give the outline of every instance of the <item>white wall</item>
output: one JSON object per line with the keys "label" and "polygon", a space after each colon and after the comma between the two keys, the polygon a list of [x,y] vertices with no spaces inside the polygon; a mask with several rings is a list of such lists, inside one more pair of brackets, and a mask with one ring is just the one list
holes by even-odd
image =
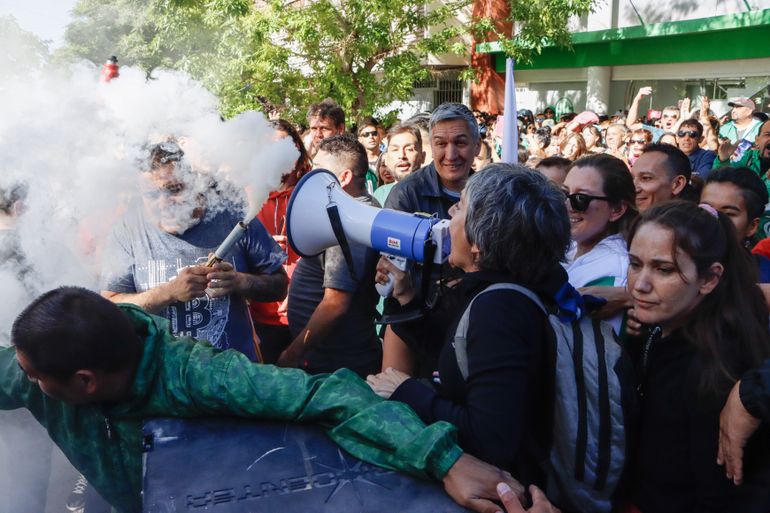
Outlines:
{"label": "white wall", "polygon": [[[743,0],[633,0],[633,6],[630,0],[598,0],[595,6],[595,12],[584,19],[573,21],[573,26],[580,31],[591,31],[640,25],[639,17],[640,15],[646,25],[658,23],[711,17],[744,12],[748,11]],[[753,11],[770,8],[770,0],[747,0]],[[634,5],[639,15],[634,10]]]}

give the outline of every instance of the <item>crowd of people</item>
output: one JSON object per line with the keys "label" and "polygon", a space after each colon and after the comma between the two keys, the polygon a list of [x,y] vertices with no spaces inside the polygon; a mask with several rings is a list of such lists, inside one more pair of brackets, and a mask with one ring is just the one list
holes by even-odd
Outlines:
{"label": "crowd of people", "polygon": [[[443,480],[448,493],[464,506],[480,511],[526,511],[717,512],[767,512],[770,508],[770,256],[765,213],[770,187],[770,122],[749,98],[732,99],[730,115],[716,118],[706,97],[693,110],[690,100],[639,116],[639,102],[652,91],[645,86],[626,111],[610,117],[593,114],[519,111],[519,163],[502,163],[502,119],[452,102],[387,127],[370,117],[350,126],[343,109],[330,99],[309,107],[306,128],[278,119],[271,121],[277,137],[291,138],[300,156],[225,260],[208,266],[209,256],[240,218],[238,213],[189,198],[183,134],[152,146],[140,177],[142,204],[117,221],[105,248],[117,257],[104,273],[100,294],[73,287],[52,290],[32,302],[13,324],[13,348],[0,352],[0,409],[28,408],[98,492],[121,512],[141,510],[140,419],[153,416],[225,415],[321,422],[336,442],[359,458],[425,478]],[[286,215],[291,194],[302,177],[314,168],[334,173],[343,191],[363,204],[449,220],[451,248],[446,265],[402,270],[370,248],[353,241],[301,258],[286,239]],[[583,432],[584,459],[600,462],[592,488],[605,494],[601,502],[583,502],[549,463],[562,427],[554,416],[555,348],[563,337],[558,326],[572,326],[573,343],[584,345],[578,322],[590,317],[594,332],[584,341],[600,355],[605,344],[618,348],[618,359],[585,369],[577,357],[568,363],[579,381],[599,380],[600,407],[579,398],[571,404],[583,420],[617,408],[623,415],[599,430],[597,449]],[[9,234],[23,198],[15,189],[2,196],[3,229]],[[381,302],[374,285],[393,280],[393,295]],[[616,392],[607,383],[608,375],[620,377]],[[573,480],[586,482],[581,466]]]}

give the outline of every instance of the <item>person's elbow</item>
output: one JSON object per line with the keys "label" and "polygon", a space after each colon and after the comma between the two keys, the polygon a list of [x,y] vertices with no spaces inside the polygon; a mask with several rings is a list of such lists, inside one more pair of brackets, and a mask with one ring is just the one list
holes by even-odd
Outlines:
{"label": "person's elbow", "polygon": [[288,276],[283,268],[281,268],[274,273],[266,276],[270,282],[270,286],[267,288],[269,297],[264,300],[267,301],[283,301],[286,297],[288,292],[289,280]]}

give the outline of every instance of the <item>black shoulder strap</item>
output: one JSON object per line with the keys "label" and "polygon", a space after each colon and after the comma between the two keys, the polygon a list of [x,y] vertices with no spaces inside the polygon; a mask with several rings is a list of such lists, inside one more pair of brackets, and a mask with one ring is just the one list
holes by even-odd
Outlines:
{"label": "black shoulder strap", "polygon": [[332,229],[340,247],[351,275],[355,281],[356,280],[356,276],[351,252],[342,224],[337,205],[334,203],[330,203],[326,208]]}

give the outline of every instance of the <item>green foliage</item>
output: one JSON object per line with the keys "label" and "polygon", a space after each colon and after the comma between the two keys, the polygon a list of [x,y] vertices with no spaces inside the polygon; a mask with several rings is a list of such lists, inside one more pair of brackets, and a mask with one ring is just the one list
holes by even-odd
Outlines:
{"label": "green foliage", "polygon": [[515,35],[500,33],[500,20],[484,19],[476,20],[474,30],[479,40],[499,40],[503,53],[521,62],[530,62],[546,46],[570,46],[571,34],[569,27],[569,18],[584,16],[591,12],[596,0],[509,0],[511,9],[510,14],[506,21],[513,23]]}
{"label": "green foliage", "polygon": [[66,32],[67,46],[59,53],[58,58],[86,58],[98,64],[114,53],[123,65],[139,65],[149,76],[159,67],[183,70],[202,82],[220,98],[223,115],[231,116],[248,109],[279,112],[282,116],[302,123],[308,104],[330,97],[341,103],[351,121],[372,114],[394,101],[410,98],[414,82],[427,78],[429,72],[425,65],[427,56],[449,53],[468,55],[471,50],[461,37],[472,32],[480,39],[500,38],[504,51],[525,61],[546,44],[569,44],[568,17],[587,13],[593,0],[511,0],[511,19],[519,20],[516,37],[512,40],[498,31],[500,20],[480,19],[462,27],[450,23],[472,0],[448,0],[437,2],[418,0],[80,0],[74,10],[75,18]]}
{"label": "green foliage", "polygon": [[0,46],[5,50],[0,52],[0,69],[2,73],[0,81],[10,80],[27,75],[42,68],[49,58],[48,45],[33,34],[22,29],[12,16],[0,16]]}

